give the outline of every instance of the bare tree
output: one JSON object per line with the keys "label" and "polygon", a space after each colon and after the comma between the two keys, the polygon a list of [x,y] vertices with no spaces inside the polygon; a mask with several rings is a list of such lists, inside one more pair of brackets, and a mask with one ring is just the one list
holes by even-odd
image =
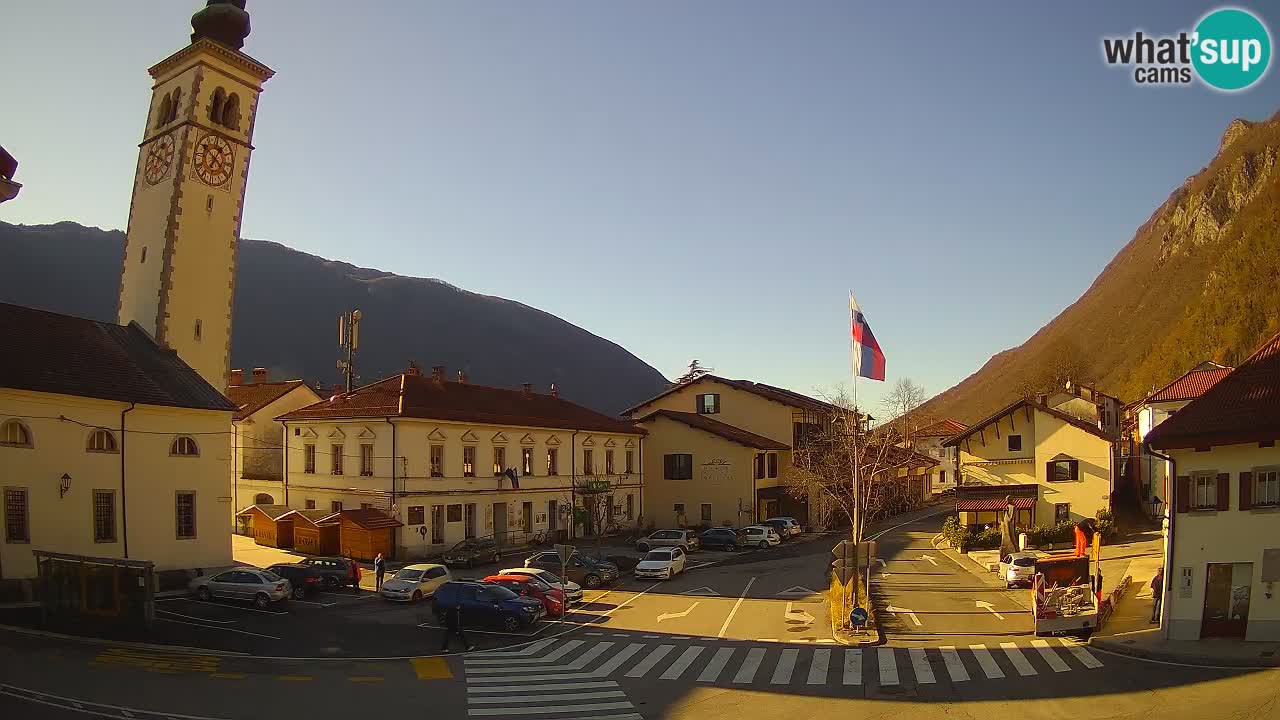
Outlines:
{"label": "bare tree", "polygon": [[1043,362],[1016,381],[1013,385],[1020,397],[1033,399],[1040,394],[1051,394],[1064,390],[1068,381],[1085,385],[1092,377],[1092,365],[1088,356],[1079,342],[1071,338],[1061,338],[1052,342],[1046,349]]}
{"label": "bare tree", "polygon": [[594,535],[596,556],[600,557],[602,540],[612,521],[614,505],[612,484],[607,478],[592,476],[583,476],[575,484],[575,491],[582,501],[580,521],[583,525],[584,534]]}
{"label": "bare tree", "polygon": [[675,381],[674,385],[678,386],[686,384],[714,371],[714,368],[707,368],[703,367],[698,359],[693,359],[690,363],[686,372]]}
{"label": "bare tree", "polygon": [[896,426],[898,431],[908,443],[912,440],[916,432],[928,423],[916,410],[928,399],[924,387],[917,384],[909,378],[900,378],[881,402],[885,416]]}

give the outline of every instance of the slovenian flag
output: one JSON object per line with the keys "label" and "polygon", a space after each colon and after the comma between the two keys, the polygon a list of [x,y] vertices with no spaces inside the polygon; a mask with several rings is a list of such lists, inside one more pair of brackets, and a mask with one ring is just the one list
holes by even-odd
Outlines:
{"label": "slovenian flag", "polygon": [[851,291],[849,301],[851,320],[851,349],[855,375],[881,381],[885,381],[886,362],[885,357]]}

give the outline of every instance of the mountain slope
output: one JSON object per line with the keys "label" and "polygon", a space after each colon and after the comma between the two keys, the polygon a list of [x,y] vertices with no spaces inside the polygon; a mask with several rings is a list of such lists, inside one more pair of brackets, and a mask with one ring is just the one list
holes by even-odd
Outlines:
{"label": "mountain slope", "polygon": [[[329,384],[337,381],[336,318],[347,309],[360,308],[364,315],[357,366],[365,383],[404,369],[411,358],[424,368],[443,364],[450,376],[463,368],[471,382],[515,388],[528,381],[543,392],[554,382],[563,397],[611,415],[668,387],[663,375],[621,347],[547,313],[516,302],[465,291],[438,280],[404,277],[308,255],[272,242],[243,240],[240,246],[234,313],[232,367],[270,367],[274,378],[300,377]],[[0,300],[100,320],[115,320],[124,234],[66,222],[41,226],[17,226],[0,222],[0,246],[7,261],[0,264]]]}
{"label": "mountain slope", "polygon": [[1029,390],[1045,384],[1063,364],[1072,368],[1077,380],[1091,381],[1126,402],[1139,399],[1205,359],[1233,366],[1280,326],[1280,293],[1275,292],[1280,269],[1280,113],[1265,122],[1233,121],[1224,135],[1216,158],[1175,190],[1078,299],[1023,344],[993,356],[980,370],[925,404],[928,411],[972,422],[995,411]]}

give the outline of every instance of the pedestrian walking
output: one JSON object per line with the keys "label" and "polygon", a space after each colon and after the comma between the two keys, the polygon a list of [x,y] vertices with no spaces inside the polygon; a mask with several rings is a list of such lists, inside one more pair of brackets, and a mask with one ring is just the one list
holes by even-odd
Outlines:
{"label": "pedestrian walking", "polygon": [[375,590],[380,592],[383,584],[385,569],[385,563],[382,553],[379,552],[376,556],[373,562],[375,571]]}
{"label": "pedestrian walking", "polygon": [[442,639],[441,653],[450,653],[450,638],[455,635],[468,652],[474,650],[475,646],[468,641],[463,631],[463,625],[461,607],[457,605],[445,607],[444,614],[445,628]]}
{"label": "pedestrian walking", "polygon": [[1151,623],[1158,623],[1160,619],[1163,592],[1164,578],[1164,568],[1160,567],[1151,581],[1150,586],[1152,590],[1153,604]]}

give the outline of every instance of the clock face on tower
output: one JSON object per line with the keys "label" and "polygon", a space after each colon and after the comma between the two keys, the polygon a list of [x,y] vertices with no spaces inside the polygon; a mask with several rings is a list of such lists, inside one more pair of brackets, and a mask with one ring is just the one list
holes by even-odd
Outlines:
{"label": "clock face on tower", "polygon": [[174,152],[174,141],[171,134],[166,134],[156,139],[147,149],[144,165],[144,177],[149,184],[155,184],[166,176],[173,160]]}
{"label": "clock face on tower", "polygon": [[209,134],[201,138],[195,146],[193,162],[195,174],[204,182],[215,187],[223,185],[230,177],[234,161],[234,150],[231,144],[224,139],[216,135]]}

